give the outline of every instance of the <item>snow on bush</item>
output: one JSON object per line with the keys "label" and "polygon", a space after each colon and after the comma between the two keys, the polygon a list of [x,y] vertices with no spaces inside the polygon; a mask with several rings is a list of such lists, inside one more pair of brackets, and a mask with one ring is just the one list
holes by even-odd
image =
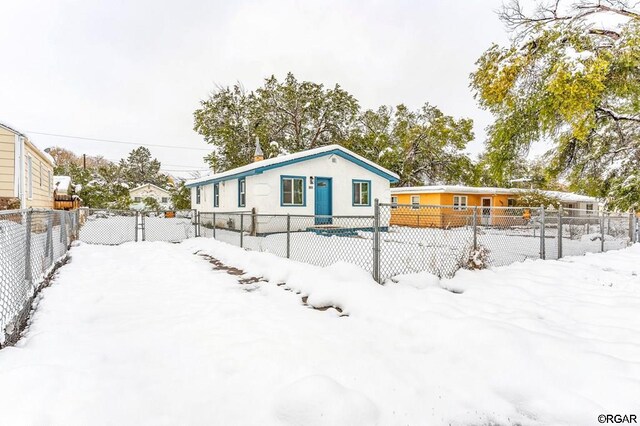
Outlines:
{"label": "snow on bush", "polygon": [[465,269],[476,270],[485,269],[489,267],[489,250],[484,246],[479,246],[474,249],[473,247],[469,247],[466,258],[461,266]]}

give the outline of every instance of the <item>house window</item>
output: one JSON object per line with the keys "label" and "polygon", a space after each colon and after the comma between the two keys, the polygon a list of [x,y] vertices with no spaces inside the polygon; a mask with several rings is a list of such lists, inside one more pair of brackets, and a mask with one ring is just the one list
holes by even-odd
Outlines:
{"label": "house window", "polygon": [[281,206],[305,206],[305,177],[287,176],[281,176]]}
{"label": "house window", "polygon": [[142,201],[141,197],[134,197],[134,202],[136,203],[140,203]]}
{"label": "house window", "polygon": [[507,202],[507,206],[510,207],[515,207],[516,203],[516,200],[513,198],[508,198]]}
{"label": "house window", "polygon": [[371,188],[371,182],[364,180],[352,180],[352,192],[353,196],[352,198],[353,206],[370,206],[371,204],[370,194]]}
{"label": "house window", "polygon": [[246,205],[246,182],[245,178],[240,178],[238,181],[238,206],[241,207],[245,207]]}
{"label": "house window", "polygon": [[27,182],[28,194],[28,198],[31,199],[33,198],[33,170],[32,157],[28,156],[30,157],[27,157]]}
{"label": "house window", "polygon": [[467,208],[467,196],[463,196],[459,195],[453,197],[453,209],[456,210],[466,210]]}
{"label": "house window", "polygon": [[162,197],[161,200],[162,203],[168,203],[168,197]]}
{"label": "house window", "polygon": [[586,214],[589,215],[593,215],[594,211],[594,205],[593,203],[589,203],[585,205],[586,209]]}
{"label": "house window", "polygon": [[198,186],[196,188],[196,204],[200,204],[201,200],[201,188],[202,187]]}
{"label": "house window", "polygon": [[219,183],[215,183],[213,187],[213,206],[215,207],[219,207]]}
{"label": "house window", "polygon": [[391,199],[391,207],[392,209],[396,209],[398,204],[398,197],[396,196],[392,196]]}
{"label": "house window", "polygon": [[420,196],[418,195],[412,195],[411,197],[411,201],[412,209],[419,209],[420,201]]}

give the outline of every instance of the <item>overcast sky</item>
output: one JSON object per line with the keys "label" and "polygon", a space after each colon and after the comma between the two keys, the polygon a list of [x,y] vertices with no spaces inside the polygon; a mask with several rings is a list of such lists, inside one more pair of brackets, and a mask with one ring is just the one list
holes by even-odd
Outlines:
{"label": "overcast sky", "polygon": [[191,149],[149,148],[168,171],[204,168],[205,143],[193,129],[193,112],[214,87],[240,82],[248,89],[255,89],[271,73],[282,79],[289,70],[300,80],[309,80],[331,86],[337,83],[356,97],[364,108],[404,103],[415,109],[427,101],[450,115],[474,118],[476,139],[468,148],[474,155],[482,149],[485,128],[491,121],[491,116],[478,108],[467,85],[476,60],[492,42],[505,43],[509,38],[495,13],[502,0],[428,1],[302,1],[128,0],[80,1],[62,0],[2,0],[0,34],[0,121],[28,133],[36,144],[43,148],[57,144],[78,153],[101,154],[114,161],[126,155],[135,146],[46,136],[28,132],[39,132],[115,140],[179,146]]}

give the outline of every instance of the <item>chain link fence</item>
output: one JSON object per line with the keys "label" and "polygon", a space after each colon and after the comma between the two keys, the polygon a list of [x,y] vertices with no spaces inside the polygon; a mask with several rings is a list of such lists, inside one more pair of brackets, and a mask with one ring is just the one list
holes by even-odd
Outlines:
{"label": "chain link fence", "polygon": [[28,210],[0,212],[0,343],[15,334],[28,312],[31,302],[55,263],[64,258],[71,241],[78,239],[91,244],[115,245],[135,241],[160,241],[177,242],[198,236],[213,238],[251,250],[267,252],[286,258],[321,266],[342,262],[352,263],[371,273],[378,282],[403,274],[426,272],[442,277],[452,277],[460,268],[479,268],[504,265],[529,259],[557,259],[565,256],[619,249],[638,241],[638,218],[633,214],[619,214],[570,209],[553,210],[536,207],[474,207],[380,204],[376,200],[373,216],[264,215],[253,212],[197,213],[192,210],[145,212],[108,210],[84,208],[70,212]]}
{"label": "chain link fence", "polygon": [[81,208],[79,212],[80,221],[79,240],[90,244],[117,245],[134,241],[158,241],[179,242],[185,239],[197,236],[196,214],[194,210],[159,211],[142,211]]}
{"label": "chain link fence", "polygon": [[64,259],[71,242],[76,239],[78,234],[79,216],[77,211],[29,210],[0,211],[0,347],[13,342],[17,339],[22,325],[24,325],[34,297],[44,285],[47,277],[58,263]]}
{"label": "chain link fence", "polygon": [[199,213],[200,236],[212,238],[251,250],[265,252],[307,263],[325,266],[341,261],[355,264],[368,271],[373,272],[373,258],[372,260],[374,216],[325,216],[303,215],[266,215],[253,213],[248,212]]}
{"label": "chain link fence", "polygon": [[425,205],[376,204],[374,216],[334,216],[266,215],[249,212],[199,213],[199,236],[217,239],[246,249],[266,252],[320,266],[326,266],[339,261],[353,263],[369,271],[379,282],[403,274],[426,272],[442,277],[451,277],[461,268],[483,268],[491,266],[501,266],[529,259],[558,259],[568,255],[577,255],[623,248],[637,240],[637,218],[630,214],[599,213],[587,210],[563,209],[544,209],[540,207],[477,207]]}

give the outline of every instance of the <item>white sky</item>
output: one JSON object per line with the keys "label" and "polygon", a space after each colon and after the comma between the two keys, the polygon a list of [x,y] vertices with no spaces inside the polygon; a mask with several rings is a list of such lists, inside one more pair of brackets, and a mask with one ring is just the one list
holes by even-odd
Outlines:
{"label": "white sky", "polygon": [[[476,139],[468,148],[474,154],[481,151],[485,128],[491,121],[491,115],[479,109],[467,84],[476,60],[492,42],[504,43],[509,39],[495,12],[502,0],[428,1],[303,1],[117,0],[92,1],[52,0],[2,0],[0,34],[0,121],[26,132],[39,132],[178,146],[196,149],[149,148],[167,170],[204,168],[205,143],[193,129],[193,111],[216,85],[230,85],[240,81],[248,90],[258,87],[264,78],[274,73],[280,80],[291,70],[297,78],[332,85],[338,83],[357,98],[363,108],[404,103],[415,109],[427,101],[441,108],[448,115],[474,118]],[[101,154],[114,161],[126,155],[134,146],[29,134],[39,147],[60,145],[80,154]]]}

